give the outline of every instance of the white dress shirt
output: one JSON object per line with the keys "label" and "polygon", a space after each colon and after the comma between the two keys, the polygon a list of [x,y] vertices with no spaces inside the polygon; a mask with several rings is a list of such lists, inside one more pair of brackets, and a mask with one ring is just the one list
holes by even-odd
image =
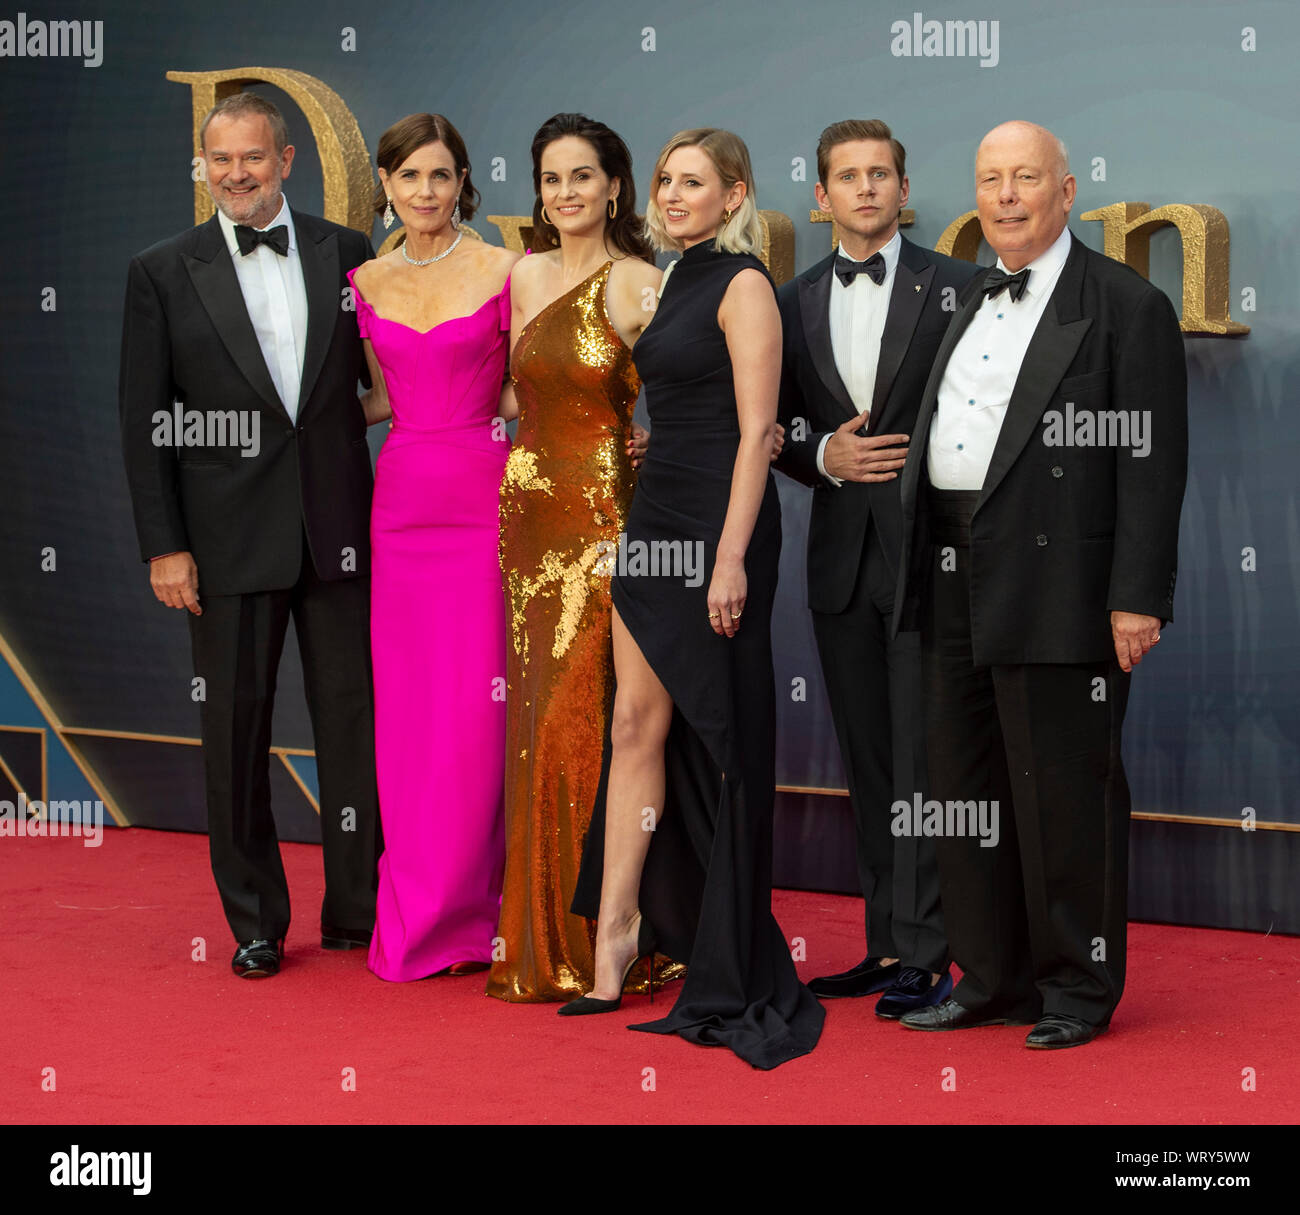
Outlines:
{"label": "white dress shirt", "polygon": [[307,300],[295,229],[287,200],[282,196],[281,209],[263,229],[284,225],[288,228],[289,249],[285,257],[264,245],[259,245],[246,255],[240,253],[234,222],[218,209],[218,219],[234,264],[242,295],[270,376],[290,419],[296,422],[308,318]]}
{"label": "white dress shirt", "polygon": [[[885,264],[885,277],[878,286],[866,273],[861,273],[846,287],[831,268],[829,319],[832,350],[836,367],[858,413],[871,409],[881,342],[901,247],[901,235],[896,231],[891,239],[879,252]],[[826,434],[819,444],[816,461],[818,470],[830,483],[838,487],[843,482],[827,473],[824,463],[825,449],[831,435]]]}
{"label": "white dress shirt", "polygon": [[[1019,301],[1012,301],[1008,289],[991,298],[986,297],[952,351],[939,387],[936,408],[929,433],[928,469],[931,486],[943,490],[980,490],[983,484],[1026,351],[1067,260],[1072,239],[1068,226],[1048,250],[1029,265],[1029,276]],[[1000,257],[996,267],[1007,272]]]}

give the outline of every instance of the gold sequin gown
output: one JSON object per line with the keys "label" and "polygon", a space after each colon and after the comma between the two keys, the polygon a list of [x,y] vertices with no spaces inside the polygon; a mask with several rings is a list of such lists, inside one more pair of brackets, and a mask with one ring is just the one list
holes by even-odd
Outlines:
{"label": "gold sequin gown", "polygon": [[[486,993],[511,1002],[570,1000],[592,988],[595,923],[570,913],[586,831],[596,798],[613,685],[609,574],[636,478],[625,448],[640,384],[629,350],[607,317],[605,295],[612,262],[607,264],[546,307],[523,328],[511,361],[519,409],[517,433],[504,473],[500,499],[500,556],[507,592],[507,722],[505,788],[507,855],[496,955]],[[683,968],[660,958],[656,976],[675,977]]]}

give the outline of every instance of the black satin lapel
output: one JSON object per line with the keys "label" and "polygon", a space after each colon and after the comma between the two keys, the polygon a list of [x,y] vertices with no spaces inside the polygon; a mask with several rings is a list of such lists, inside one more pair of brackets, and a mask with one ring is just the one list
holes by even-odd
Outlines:
{"label": "black satin lapel", "polygon": [[188,255],[184,257],[184,263],[196,291],[212,323],[231,358],[253,388],[288,420],[288,416],[276,390],[257,339],[230,255],[224,244],[210,260]]}
{"label": "black satin lapel", "polygon": [[928,265],[919,273],[914,272],[900,260],[896,268],[886,321],[882,335],[872,400],[872,411],[868,434],[878,431],[884,404],[906,354],[929,291],[936,267]]}
{"label": "black satin lapel", "polygon": [[989,465],[976,511],[984,504],[1013,464],[1041,422],[1045,408],[1074,358],[1083,339],[1092,323],[1092,318],[1087,317],[1060,324],[1057,319],[1055,296],[1048,304],[1025,353]]}
{"label": "black satin lapel", "polygon": [[858,412],[835,364],[830,332],[829,307],[832,272],[829,268],[820,278],[813,280],[801,279],[798,286],[801,318],[805,337],[814,366],[830,394],[841,407],[847,418],[855,417]]}
{"label": "black satin lapel", "polygon": [[299,258],[302,269],[308,310],[307,336],[300,386],[298,413],[299,418],[320,374],[335,328],[340,301],[338,282],[339,257],[336,234],[328,231],[319,242],[299,224],[297,229]]}

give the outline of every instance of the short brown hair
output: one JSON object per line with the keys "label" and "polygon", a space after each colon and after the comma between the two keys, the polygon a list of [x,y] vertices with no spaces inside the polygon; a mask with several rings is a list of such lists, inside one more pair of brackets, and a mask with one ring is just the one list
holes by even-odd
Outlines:
{"label": "short brown hair", "polygon": [[216,117],[240,117],[256,114],[265,117],[270,125],[276,153],[282,153],[288,142],[287,126],[279,109],[270,101],[254,93],[241,91],[230,95],[217,102],[203,119],[199,132],[200,151],[205,150],[205,136],[210,122]]}
{"label": "short brown hair", "polygon": [[851,119],[833,123],[824,129],[818,141],[817,152],[818,178],[824,189],[828,175],[830,154],[834,147],[845,142],[861,140],[889,141],[892,150],[895,166],[900,182],[905,175],[905,148],[893,135],[889,125],[878,119]]}
{"label": "short brown hair", "polygon": [[[401,119],[380,136],[376,157],[377,166],[391,175],[418,149],[440,141],[451,153],[457,174],[466,173],[458,200],[462,220],[472,219],[481,198],[471,181],[469,160],[463,138],[451,122],[440,114],[416,113]],[[381,216],[389,203],[386,192],[381,182],[374,193],[374,211]]]}

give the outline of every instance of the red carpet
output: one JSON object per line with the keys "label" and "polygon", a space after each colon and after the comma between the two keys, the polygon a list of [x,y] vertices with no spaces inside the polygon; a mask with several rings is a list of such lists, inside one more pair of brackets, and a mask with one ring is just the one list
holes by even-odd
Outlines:
{"label": "red carpet", "polygon": [[[318,848],[286,844],[283,852],[297,916],[280,976],[259,982],[235,979],[228,966],[233,947],[207,867],[207,837],[132,829],[107,832],[96,850],[75,839],[1,841],[0,890],[8,926],[0,945],[6,1012],[6,1048],[0,1055],[1,1118],[7,1123],[450,1122],[1294,1123],[1300,1119],[1300,939],[1136,924],[1130,928],[1129,987],[1109,1032],[1088,1047],[1037,1053],[1023,1048],[1024,1029],[990,1029],[938,1035],[912,1032],[874,1018],[870,1001],[830,1001],[823,1039],[814,1054],[767,1073],[753,1070],[727,1052],[624,1030],[651,1012],[646,997],[629,997],[620,1013],[574,1021],[558,1020],[552,1005],[510,1006],[482,996],[481,976],[387,985],[366,971],[363,952],[324,952],[315,931],[323,882]],[[861,902],[841,897],[778,891],[774,907],[787,937],[806,939],[805,979],[861,960]],[[207,940],[207,961],[191,961],[194,937]],[[1242,1091],[1246,1068],[1255,1069],[1256,1092]],[[355,1092],[342,1089],[347,1068],[355,1069]],[[56,1091],[41,1091],[51,1067]],[[956,1091],[942,1088],[949,1067]]]}

